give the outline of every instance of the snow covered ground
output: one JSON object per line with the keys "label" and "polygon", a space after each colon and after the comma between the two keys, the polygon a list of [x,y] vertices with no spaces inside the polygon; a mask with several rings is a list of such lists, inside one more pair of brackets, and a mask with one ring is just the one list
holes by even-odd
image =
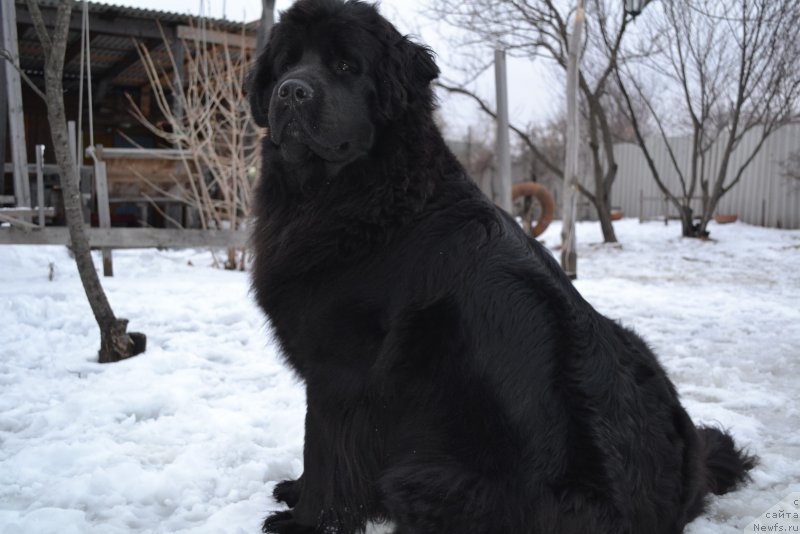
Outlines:
{"label": "snow covered ground", "polygon": [[[266,511],[277,508],[270,496],[275,481],[302,473],[304,395],[301,386],[281,362],[264,321],[249,295],[247,274],[212,269],[210,255],[202,251],[115,251],[115,277],[103,281],[117,315],[129,318],[131,330],[148,334],[148,352],[125,362],[103,366],[95,363],[99,337],[72,261],[63,247],[0,246],[0,534],[231,533],[255,533]],[[710,513],[687,528],[688,534],[738,534],[757,516],[800,487],[800,232],[763,229],[744,225],[710,226],[713,242],[680,239],[678,226],[625,220],[615,224],[621,246],[603,246],[596,223],[579,224],[579,290],[602,312],[639,331],[655,348],[679,388],[689,412],[698,421],[721,423],[763,460],[748,487],[712,502]],[[549,246],[558,242],[557,223],[542,236]]]}

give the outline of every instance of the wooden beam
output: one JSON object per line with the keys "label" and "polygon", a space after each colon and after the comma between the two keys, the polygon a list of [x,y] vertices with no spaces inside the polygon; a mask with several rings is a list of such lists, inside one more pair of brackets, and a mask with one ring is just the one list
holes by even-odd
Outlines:
{"label": "wooden beam", "polygon": [[[7,61],[3,61],[5,69],[6,87],[8,102],[8,117],[12,160],[13,166],[15,194],[18,206],[27,207],[31,206],[29,178],[27,168],[27,155],[26,151],[21,79],[16,67]],[[15,64],[19,66],[19,57],[14,0],[0,0],[0,24],[2,24],[2,46],[9,53]]]}
{"label": "wooden beam", "polygon": [[[232,247],[242,248],[247,246],[249,233],[245,231],[223,230],[195,230],[140,228],[86,228],[91,248],[115,248],[119,249],[132,248],[224,248]],[[64,227],[48,227],[41,229],[23,230],[12,228],[0,228],[0,244],[27,245],[71,245],[68,229]]]}
{"label": "wooden beam", "polygon": [[207,29],[202,29],[183,25],[179,25],[176,29],[178,39],[200,43],[219,44],[227,44],[228,46],[241,48],[243,44],[246,49],[255,49],[257,42],[256,36],[245,34]]}

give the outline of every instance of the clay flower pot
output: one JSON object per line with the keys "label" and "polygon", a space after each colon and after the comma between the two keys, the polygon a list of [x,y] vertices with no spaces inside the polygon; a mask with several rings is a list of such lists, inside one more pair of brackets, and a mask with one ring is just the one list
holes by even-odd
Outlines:
{"label": "clay flower pot", "polygon": [[716,214],[713,219],[719,224],[725,224],[732,223],[736,222],[738,218],[738,214]]}

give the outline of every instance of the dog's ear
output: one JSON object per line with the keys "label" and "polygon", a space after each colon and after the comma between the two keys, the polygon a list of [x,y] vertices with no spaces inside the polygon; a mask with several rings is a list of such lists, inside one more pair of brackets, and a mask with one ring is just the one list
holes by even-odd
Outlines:
{"label": "dog's ear", "polygon": [[388,120],[398,117],[408,106],[421,104],[428,107],[433,107],[433,95],[430,84],[439,74],[439,70],[434,60],[433,53],[430,48],[415,43],[406,37],[397,37],[390,43],[388,52],[380,62],[376,69],[379,106],[381,114]]}
{"label": "dog's ear", "polygon": [[268,124],[268,114],[270,95],[273,79],[273,74],[272,63],[269,44],[261,51],[255,65],[250,74],[248,82],[248,95],[252,115],[256,124],[261,127],[266,127]]}

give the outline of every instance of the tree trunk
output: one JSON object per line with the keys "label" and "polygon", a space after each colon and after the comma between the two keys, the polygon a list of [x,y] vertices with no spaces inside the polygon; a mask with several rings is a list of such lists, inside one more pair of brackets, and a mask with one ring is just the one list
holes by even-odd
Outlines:
{"label": "tree trunk", "polygon": [[47,113],[54,151],[58,165],[67,222],[73,251],[81,280],[101,334],[101,345],[99,353],[99,363],[108,363],[118,361],[144,352],[146,344],[146,335],[139,333],[126,333],[127,319],[116,318],[105,295],[92,259],[89,243],[84,227],[77,169],[72,152],[69,148],[62,85],[63,66],[72,2],[61,2],[58,6],[58,13],[52,37],[48,35],[35,0],[28,0],[28,6],[45,53],[45,78]]}
{"label": "tree trunk", "polygon": [[609,162],[610,167],[607,172],[603,173],[602,167],[599,163],[599,157],[595,172],[595,205],[604,239],[604,243],[618,243],[611,219],[610,190],[617,172],[617,166],[616,162]]}
{"label": "tree trunk", "polygon": [[603,235],[604,243],[617,243],[618,241],[616,237],[614,228],[611,219],[610,208],[608,198],[603,194],[595,195],[596,201],[595,205]]}
{"label": "tree trunk", "polygon": [[682,228],[682,237],[697,237],[699,236],[693,222],[693,211],[690,205],[679,205],[679,211]]}
{"label": "tree trunk", "polygon": [[595,194],[591,194],[586,191],[581,190],[592,202],[597,212],[603,235],[604,243],[616,243],[617,239],[611,220],[609,194],[610,189],[616,175],[617,165],[614,159],[613,144],[609,144],[611,135],[607,127],[601,129],[607,161],[609,168],[605,173],[603,169],[604,165],[600,155],[600,148],[598,136],[600,125],[605,123],[597,96],[588,91],[584,91],[584,95],[589,104],[589,146],[591,151]]}
{"label": "tree trunk", "polygon": [[717,206],[723,195],[724,194],[715,190],[714,193],[709,196],[705,190],[704,193],[704,199],[703,203],[704,207],[701,219],[697,229],[698,233],[697,237],[708,237],[709,234],[707,230],[707,226],[712,218]]}

